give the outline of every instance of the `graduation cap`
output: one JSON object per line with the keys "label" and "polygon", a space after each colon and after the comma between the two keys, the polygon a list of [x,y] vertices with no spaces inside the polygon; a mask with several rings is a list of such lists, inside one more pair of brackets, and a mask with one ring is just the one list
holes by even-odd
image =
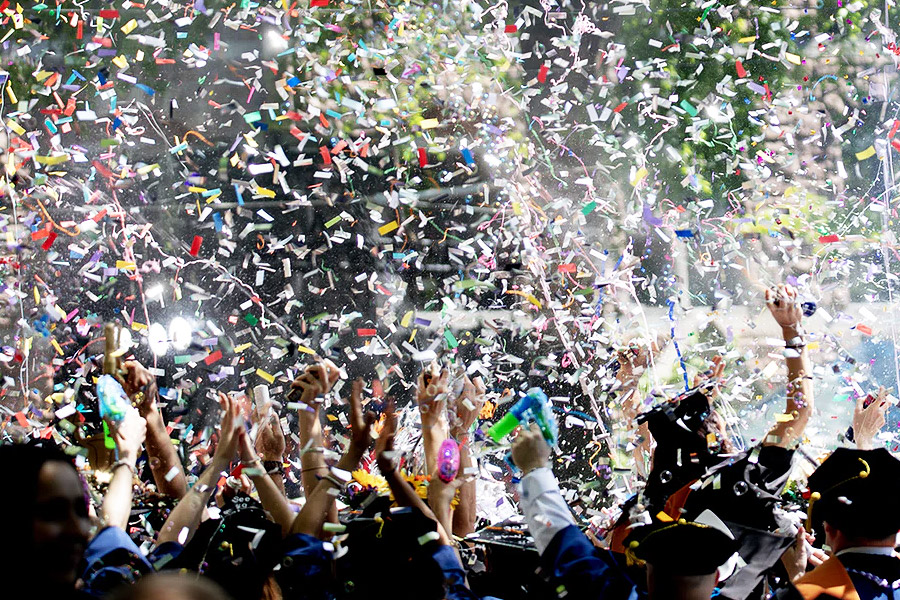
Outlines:
{"label": "graduation cap", "polygon": [[711,451],[708,442],[700,433],[704,423],[712,411],[708,394],[713,386],[704,384],[681,394],[638,416],[638,423],[645,423],[657,444],[654,454],[653,469],[648,479],[644,495],[651,506],[662,505],[670,495],[688,483],[698,478],[710,467],[716,464],[720,459],[717,454]]}
{"label": "graduation cap", "polygon": [[811,531],[813,524],[817,526],[826,521],[837,529],[854,536],[870,539],[880,539],[900,531],[900,514],[890,505],[900,493],[900,462],[885,449],[865,450],[837,448],[807,480],[810,493],[807,526]]}
{"label": "graduation cap", "polygon": [[[346,522],[345,538],[340,544],[347,552],[335,552],[337,585],[345,591],[344,598],[350,599],[389,596],[401,600],[408,598],[422,599],[443,597],[442,576],[437,563],[430,558],[440,546],[436,522],[415,509],[407,507],[390,507],[392,501],[386,496],[379,496],[366,505],[361,514]],[[395,582],[384,580],[383,573],[399,571],[404,573],[405,585],[396,589]]]}
{"label": "graduation cap", "polygon": [[202,523],[193,537],[178,555],[168,560],[165,566],[169,569],[186,569],[206,575],[227,589],[236,597],[257,597],[268,575],[281,558],[282,544],[282,528],[267,518],[261,504],[245,493],[238,493],[227,499],[218,519],[210,519]]}
{"label": "graduation cap", "polygon": [[711,511],[706,511],[698,517],[698,521],[662,521],[636,528],[626,541],[626,556],[630,564],[650,564],[656,569],[680,576],[711,575],[719,571],[721,580],[731,574],[737,565],[733,559],[739,547],[730,531]]}

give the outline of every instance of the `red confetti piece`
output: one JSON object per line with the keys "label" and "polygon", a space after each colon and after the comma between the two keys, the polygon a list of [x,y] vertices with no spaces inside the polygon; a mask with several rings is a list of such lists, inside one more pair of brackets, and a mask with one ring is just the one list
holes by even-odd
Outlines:
{"label": "red confetti piece", "polygon": [[107,19],[114,19],[119,17],[119,11],[114,9],[104,9],[99,11],[99,17]]}
{"label": "red confetti piece", "polygon": [[540,83],[545,83],[547,76],[549,72],[549,68],[545,65],[541,65],[538,74],[537,78]]}
{"label": "red confetti piece", "polygon": [[331,156],[326,146],[320,146],[320,153],[322,157],[325,164],[331,166],[332,162]]}
{"label": "red confetti piece", "polygon": [[311,0],[310,5],[310,7],[324,7],[328,5],[328,0]]}
{"label": "red confetti piece", "polygon": [[115,175],[105,167],[98,161],[94,160],[91,164],[105,177],[111,178]]}
{"label": "red confetti piece", "polygon": [[203,242],[203,238],[200,236],[194,236],[191,246],[190,251],[190,255],[194,256],[198,256],[201,246]]}
{"label": "red confetti piece", "polygon": [[823,244],[839,242],[840,240],[839,236],[835,234],[831,234],[819,237],[819,242]]}
{"label": "red confetti piece", "polygon": [[377,334],[377,329],[359,328],[357,331],[358,336],[363,337],[371,337]]}
{"label": "red confetti piece", "polygon": [[576,273],[576,265],[573,263],[564,263],[557,266],[558,272],[565,273]]}
{"label": "red confetti piece", "polygon": [[95,215],[92,218],[93,221],[99,223],[99,221],[103,219],[107,214],[107,209],[104,208]]}
{"label": "red confetti piece", "polygon": [[896,140],[891,140],[891,146],[900,153],[900,141]]}
{"label": "red confetti piece", "polygon": [[55,232],[51,232],[42,246],[42,249],[46,251],[49,250],[53,243],[57,237],[57,235]]}
{"label": "red confetti piece", "polygon": [[892,139],[900,128],[900,120],[894,120],[893,124],[888,136],[888,139]]}
{"label": "red confetti piece", "polygon": [[223,355],[222,355],[222,351],[218,350],[204,358],[204,363],[208,366],[213,364],[221,359]]}
{"label": "red confetti piece", "polygon": [[21,427],[28,427],[28,423],[23,412],[20,411],[15,414],[15,417],[17,421]]}
{"label": "red confetti piece", "polygon": [[862,324],[858,324],[856,327],[857,330],[862,333],[868,336],[872,336],[872,329],[869,327]]}
{"label": "red confetti piece", "polygon": [[509,34],[518,32],[517,31],[517,25],[513,24],[511,24],[505,26],[505,33]]}
{"label": "red confetti piece", "polygon": [[427,152],[425,148],[419,148],[417,149],[419,164],[420,167],[425,167],[428,162]]}
{"label": "red confetti piece", "polygon": [[737,60],[739,61],[736,61],[735,66],[738,77],[743,78],[747,77],[747,72],[744,68],[741,61]]}
{"label": "red confetti piece", "polygon": [[627,107],[628,102],[623,102],[614,109],[613,112],[618,113],[619,113],[626,107]]}

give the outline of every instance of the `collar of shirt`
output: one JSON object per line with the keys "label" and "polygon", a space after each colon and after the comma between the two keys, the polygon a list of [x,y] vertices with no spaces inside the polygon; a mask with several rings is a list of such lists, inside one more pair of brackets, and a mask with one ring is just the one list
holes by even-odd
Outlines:
{"label": "collar of shirt", "polygon": [[839,557],[844,554],[850,554],[848,553],[892,556],[894,552],[894,547],[852,547],[841,550],[833,556]]}

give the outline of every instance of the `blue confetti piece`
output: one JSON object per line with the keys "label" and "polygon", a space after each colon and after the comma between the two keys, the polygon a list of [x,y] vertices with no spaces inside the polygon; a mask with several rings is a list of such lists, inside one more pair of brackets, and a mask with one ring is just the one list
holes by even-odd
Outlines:
{"label": "blue confetti piece", "polygon": [[154,90],[148,86],[143,84],[137,83],[135,86],[151,96],[155,95],[155,90]]}
{"label": "blue confetti piece", "polygon": [[220,213],[216,212],[212,214],[216,232],[221,232],[223,228],[223,221]]}
{"label": "blue confetti piece", "polygon": [[467,165],[474,165],[475,163],[473,156],[471,152],[468,148],[463,148],[461,151],[464,160]]}
{"label": "blue confetti piece", "polygon": [[693,232],[691,230],[687,229],[685,230],[675,230],[677,237],[682,238],[693,238],[694,236]]}
{"label": "blue confetti piece", "polygon": [[298,77],[294,76],[287,80],[286,84],[290,87],[294,87],[300,84],[300,80]]}

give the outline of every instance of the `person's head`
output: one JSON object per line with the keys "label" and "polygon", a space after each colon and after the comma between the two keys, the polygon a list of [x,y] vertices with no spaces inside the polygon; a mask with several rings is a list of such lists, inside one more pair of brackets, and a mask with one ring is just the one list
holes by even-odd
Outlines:
{"label": "person's head", "polygon": [[825,543],[834,551],[857,546],[881,546],[892,547],[900,527],[900,516],[890,503],[900,492],[900,462],[885,449],[865,450],[839,448],[832,453],[809,478],[810,502],[808,512],[810,528],[823,526],[826,538]]}
{"label": "person's head", "polygon": [[151,575],[143,578],[134,585],[121,587],[109,600],[229,600],[228,594],[216,583],[202,576],[192,573],[174,573],[170,572]]}
{"label": "person's head", "polygon": [[34,579],[30,582],[41,581],[50,587],[73,587],[78,576],[78,569],[88,542],[91,523],[89,517],[85,488],[71,460],[56,448],[16,445],[0,447],[0,459],[8,485],[5,493],[0,495],[0,512],[9,520],[4,532],[4,569],[16,578],[31,578],[29,572],[40,568],[40,579]]}
{"label": "person's head", "polygon": [[[711,451],[717,454],[730,454],[735,452],[735,448],[727,431],[726,422],[715,409],[711,409],[709,413],[701,423],[697,433],[707,444]],[[715,436],[715,441],[713,442],[709,435]]]}
{"label": "person's head", "polygon": [[684,521],[660,522],[637,528],[626,541],[628,561],[646,565],[648,595],[651,600],[685,600],[710,598],[720,578],[720,569],[724,569],[724,576],[729,576],[731,559],[737,551],[737,543],[721,522],[707,511],[700,517],[708,520],[711,524]]}
{"label": "person's head", "polygon": [[684,600],[699,599],[704,600],[711,597],[718,582],[718,577],[716,573],[701,575],[677,575],[663,565],[656,567],[648,562],[647,569],[647,581],[648,597],[652,600]]}
{"label": "person's head", "polygon": [[182,568],[201,573],[226,589],[237,598],[260,598],[269,584],[269,576],[279,560],[282,537],[280,527],[267,518],[259,502],[242,492],[236,492],[225,497],[220,519],[210,519],[201,524],[194,536],[181,553],[166,568]]}

